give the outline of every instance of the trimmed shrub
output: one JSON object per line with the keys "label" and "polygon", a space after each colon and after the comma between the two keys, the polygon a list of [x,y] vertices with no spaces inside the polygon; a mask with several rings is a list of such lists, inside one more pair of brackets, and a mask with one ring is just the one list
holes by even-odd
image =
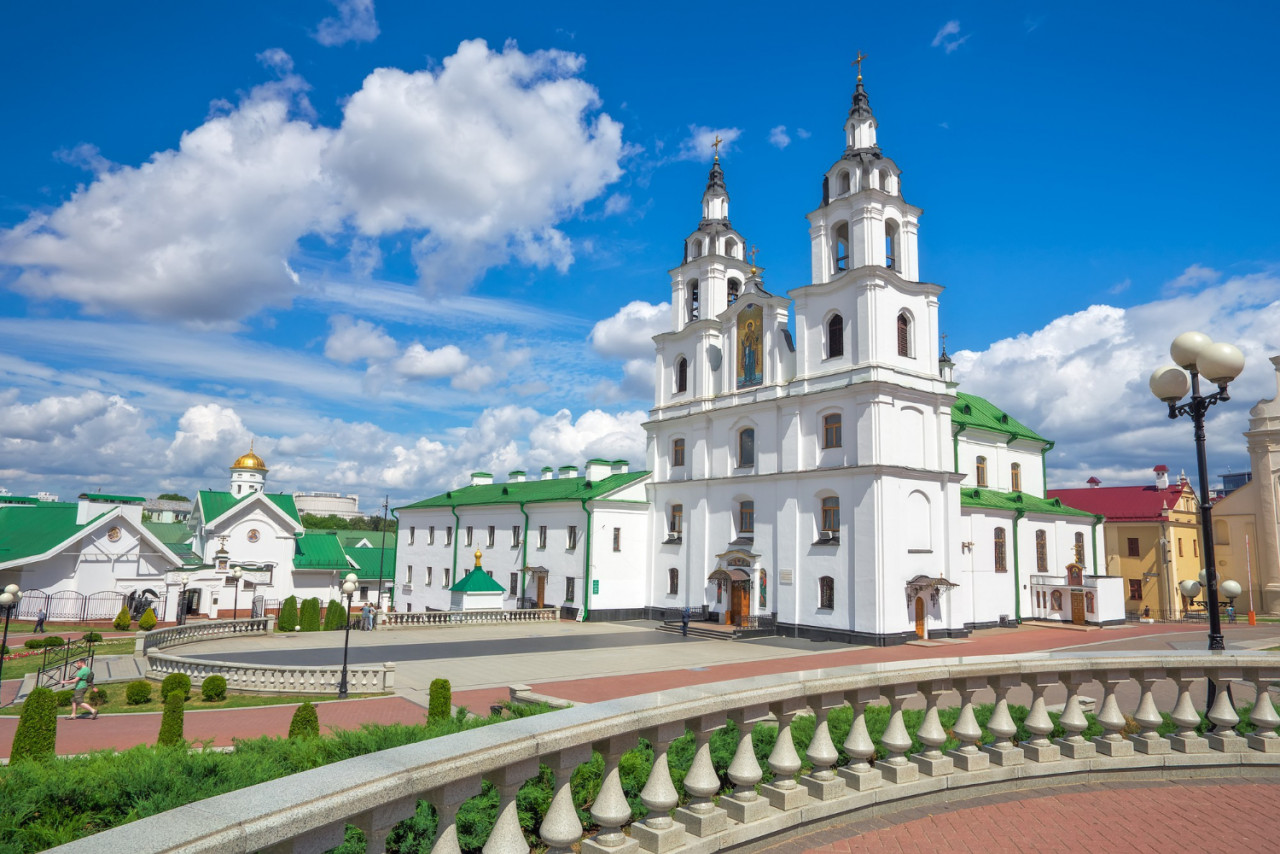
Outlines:
{"label": "trimmed shrub", "polygon": [[66,708],[70,707],[74,693],[73,689],[57,690],[54,693],[56,704],[59,708]]}
{"label": "trimmed shrub", "polygon": [[126,631],[130,628],[132,621],[131,616],[127,608],[123,606],[113,622],[113,627],[118,631]]}
{"label": "trimmed shrub", "polygon": [[314,597],[305,600],[302,604],[300,613],[299,626],[300,630],[304,632],[312,632],[321,630],[320,612],[320,600]]}
{"label": "trimmed shrub", "polygon": [[446,679],[435,679],[430,683],[429,692],[428,722],[433,723],[449,719],[451,715],[451,683]]}
{"label": "trimmed shrub", "polygon": [[82,636],[82,640],[87,642],[94,643],[102,641],[102,634],[92,631],[86,633]]}
{"label": "trimmed shrub", "polygon": [[15,733],[10,758],[11,765],[24,760],[43,760],[53,758],[55,754],[56,736],[56,703],[54,692],[47,688],[37,686],[24,701],[18,726]]}
{"label": "trimmed shrub", "polygon": [[24,647],[27,649],[40,649],[44,647],[44,639],[40,638],[32,638],[24,641]]}
{"label": "trimmed shrub", "polygon": [[144,680],[138,680],[129,683],[126,688],[126,702],[130,705],[141,705],[151,701],[152,684]]}
{"label": "trimmed shrub", "polygon": [[288,735],[290,739],[296,738],[319,737],[319,727],[318,714],[314,706],[310,701],[306,701],[296,709],[291,721]]}
{"label": "trimmed shrub", "polygon": [[157,746],[171,746],[183,744],[184,704],[185,698],[181,690],[174,690],[165,695],[165,700]]}
{"label": "trimmed shrub", "polygon": [[108,703],[110,699],[107,691],[104,686],[103,688],[94,688],[88,693],[87,698],[90,705],[97,707]]}
{"label": "trimmed shrub", "polygon": [[160,695],[167,700],[171,692],[176,691],[180,692],[184,702],[190,697],[191,685],[191,681],[188,675],[181,673],[171,673],[165,677],[161,684]]}
{"label": "trimmed shrub", "polygon": [[324,614],[324,618],[323,627],[325,631],[340,630],[344,628],[346,624],[345,619],[345,610],[338,600],[330,600]]}
{"label": "trimmed shrub", "polygon": [[138,622],[139,628],[143,631],[152,631],[156,626],[158,621],[152,608],[148,608],[141,617]]}
{"label": "trimmed shrub", "polygon": [[227,687],[227,683],[225,677],[218,675],[212,675],[204,680],[201,686],[201,691],[202,699],[206,702],[218,702],[226,699]]}
{"label": "trimmed shrub", "polygon": [[291,595],[282,602],[279,612],[276,626],[278,631],[283,632],[292,632],[297,630],[298,626],[298,608],[296,596]]}
{"label": "trimmed shrub", "polygon": [[47,648],[52,647],[59,647],[65,645],[66,641],[61,636],[51,635],[43,639],[43,646]]}

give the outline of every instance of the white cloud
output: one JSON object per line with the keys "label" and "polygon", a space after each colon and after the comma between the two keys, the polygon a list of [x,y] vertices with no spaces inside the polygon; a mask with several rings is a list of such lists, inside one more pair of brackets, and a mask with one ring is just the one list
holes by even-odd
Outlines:
{"label": "white cloud", "polygon": [[784,149],[790,144],[791,140],[785,125],[777,125],[770,130],[769,137],[769,143],[780,149]]}
{"label": "white cloud", "polygon": [[801,139],[808,139],[812,136],[811,132],[806,129],[802,128],[797,128],[795,132],[797,137]]}
{"label": "white cloud", "polygon": [[958,20],[948,20],[937,32],[931,43],[933,47],[943,47],[946,53],[950,54],[956,50],[969,39],[970,35],[959,36],[961,28]]}
{"label": "white cloud", "polygon": [[543,418],[529,430],[529,449],[526,456],[530,468],[551,465],[580,464],[590,458],[627,459],[637,466],[641,465],[645,457],[645,435],[642,425],[647,418],[647,413],[638,411],[610,414],[596,409],[583,413],[575,422],[569,410],[561,410],[553,416]]}
{"label": "white cloud", "polygon": [[[211,403],[192,406],[181,417],[173,440],[166,452],[169,472],[173,474],[196,474],[219,464],[224,467],[249,449],[252,435],[234,409]],[[270,449],[255,446],[255,450],[262,454]]]}
{"label": "white cloud", "polygon": [[711,161],[717,150],[712,145],[718,137],[721,141],[718,153],[725,154],[733,149],[733,145],[741,135],[742,131],[738,128],[710,128],[698,125],[689,125],[690,136],[681,141],[675,160]]}
{"label": "white cloud", "polygon": [[373,0],[331,0],[338,11],[338,15],[321,20],[314,37],[316,41],[325,46],[339,46],[348,42],[369,42],[375,40],[379,34],[379,28],[376,20]]}
{"label": "white cloud", "polygon": [[124,402],[118,397],[110,397],[98,392],[87,392],[77,396],[48,397],[29,405],[11,403],[0,410],[0,417],[4,424],[4,433],[7,438],[43,441],[53,441],[54,437],[70,435],[77,425],[105,414],[111,407],[120,405]]}
{"label": "white cloud", "polygon": [[606,199],[604,207],[604,215],[609,216],[619,214],[626,211],[630,208],[632,201],[629,195],[613,193]]}
{"label": "white cloud", "polygon": [[437,379],[456,375],[467,369],[470,364],[470,359],[456,345],[448,344],[433,350],[427,348],[419,342],[415,342],[406,348],[403,354],[394,362],[394,369],[402,376],[414,379]]}
{"label": "white cloud", "polygon": [[612,316],[596,323],[588,338],[595,352],[604,357],[628,359],[652,357],[654,351],[653,336],[670,329],[670,304],[665,302],[656,305],[637,300],[629,303]]}
{"label": "white cloud", "polygon": [[362,360],[373,362],[390,359],[399,351],[394,339],[381,327],[364,320],[355,320],[345,315],[338,315],[331,318],[331,332],[325,344],[324,352],[326,357],[345,365]]}

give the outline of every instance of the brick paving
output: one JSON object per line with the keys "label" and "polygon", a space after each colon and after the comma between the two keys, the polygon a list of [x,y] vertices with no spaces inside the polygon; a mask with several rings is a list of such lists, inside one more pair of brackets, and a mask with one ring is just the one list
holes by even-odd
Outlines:
{"label": "brick paving", "polygon": [[1280,783],[1225,780],[1197,780],[1124,784],[1092,784],[1044,787],[928,808],[929,815],[917,816],[922,810],[907,810],[887,817],[852,821],[755,849],[757,854],[884,854],[888,852],[1033,852],[1125,851],[1180,854],[1275,850],[1280,836],[1280,812],[1273,807],[1280,796]]}

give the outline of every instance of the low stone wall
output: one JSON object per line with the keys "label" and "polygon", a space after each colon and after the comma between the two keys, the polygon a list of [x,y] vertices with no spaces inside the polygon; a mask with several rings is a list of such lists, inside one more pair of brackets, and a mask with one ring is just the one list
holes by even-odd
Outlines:
{"label": "low stone wall", "polygon": [[559,615],[558,609],[553,608],[513,610],[497,609],[458,611],[397,612],[382,614],[382,623],[387,626],[394,627],[416,626],[425,627],[435,627],[520,622],[555,621]]}
{"label": "low stone wall", "polygon": [[[159,680],[172,673],[184,673],[190,677],[193,685],[198,685],[210,676],[217,675],[224,677],[230,690],[243,692],[334,695],[338,692],[341,676],[341,666],[290,666],[256,665],[188,658],[160,653],[153,653],[148,656],[148,677]],[[348,690],[352,693],[381,693],[394,689],[395,664],[389,662],[375,665],[348,666]]]}
{"label": "low stone wall", "polygon": [[201,621],[148,632],[138,631],[135,636],[135,657],[144,657],[152,651],[190,643],[244,635],[270,635],[275,631],[275,616],[232,620]]}

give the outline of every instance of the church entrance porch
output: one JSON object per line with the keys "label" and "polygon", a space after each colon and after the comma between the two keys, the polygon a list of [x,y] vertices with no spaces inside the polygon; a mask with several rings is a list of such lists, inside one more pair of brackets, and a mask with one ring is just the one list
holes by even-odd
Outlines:
{"label": "church entrance porch", "polygon": [[923,597],[917,597],[915,601],[915,631],[918,639],[926,639],[927,633],[925,611],[926,613],[925,603]]}
{"label": "church entrance porch", "polygon": [[537,566],[526,566],[521,570],[529,576],[526,581],[527,587],[524,593],[524,597],[520,599],[520,607],[525,608],[532,607],[540,609],[545,608],[546,592],[548,575],[548,571],[545,567]]}
{"label": "church entrance porch", "polygon": [[919,575],[906,582],[906,593],[909,618],[914,619],[914,632],[917,638],[923,640],[929,638],[928,621],[931,616],[937,625],[944,625],[941,604],[941,597],[959,586],[945,578]]}
{"label": "church entrance porch", "polygon": [[712,572],[708,579],[711,584],[719,584],[728,590],[728,600],[723,619],[724,624],[728,626],[745,627],[750,623],[751,574],[746,570],[738,567],[731,568],[719,568]]}

